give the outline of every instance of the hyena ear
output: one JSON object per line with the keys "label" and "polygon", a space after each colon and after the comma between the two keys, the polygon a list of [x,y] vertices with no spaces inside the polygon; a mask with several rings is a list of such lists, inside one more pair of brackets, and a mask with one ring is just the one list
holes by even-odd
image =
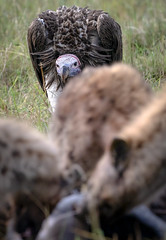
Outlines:
{"label": "hyena ear", "polygon": [[128,163],[129,147],[128,143],[124,140],[119,138],[115,138],[112,143],[111,146],[111,153],[113,161],[113,163],[115,167],[116,168],[119,175],[119,177],[123,177],[122,176],[125,170]]}

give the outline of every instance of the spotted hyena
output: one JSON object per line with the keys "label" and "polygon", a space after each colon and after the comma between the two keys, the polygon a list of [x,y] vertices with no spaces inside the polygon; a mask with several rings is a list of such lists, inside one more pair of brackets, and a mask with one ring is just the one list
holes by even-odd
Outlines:
{"label": "spotted hyena", "polygon": [[101,157],[90,179],[89,179],[85,193],[87,197],[87,202],[90,208],[106,206],[108,207],[107,211],[111,216],[123,212],[144,201],[146,202],[151,201],[161,193],[165,186],[166,176],[165,171],[166,173],[166,96],[164,90],[163,92],[153,98],[148,105],[144,107],[138,116],[137,116],[120,131],[119,131]]}
{"label": "spotted hyena", "polygon": [[109,146],[112,139],[116,133],[118,131],[145,105],[149,102],[153,94],[150,88],[145,82],[138,71],[128,65],[120,63],[109,66],[105,66],[97,68],[88,68],[80,75],[68,84],[58,102],[56,114],[53,116],[52,123],[51,135],[55,142],[58,155],[64,165],[68,168],[74,163],[78,163],[83,169],[88,177],[94,168],[96,164],[105,151]]}

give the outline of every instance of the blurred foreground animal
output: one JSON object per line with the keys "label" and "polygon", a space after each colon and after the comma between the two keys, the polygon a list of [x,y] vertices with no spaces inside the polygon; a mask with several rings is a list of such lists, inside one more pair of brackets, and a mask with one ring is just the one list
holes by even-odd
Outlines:
{"label": "blurred foreground animal", "polygon": [[71,184],[73,175],[69,171],[70,179],[63,179],[62,173],[64,169],[60,169],[59,161],[57,158],[56,151],[53,143],[47,139],[47,137],[23,123],[19,123],[13,120],[1,119],[0,123],[0,190],[1,196],[5,196],[5,194],[10,193],[22,192],[34,194],[37,197],[43,201],[50,202],[55,202],[58,200],[56,198],[63,188],[63,186],[68,187],[67,181],[69,181]]}
{"label": "blurred foreground animal", "polygon": [[[38,206],[54,206],[58,202],[60,198],[70,193],[73,189],[72,183],[78,181],[77,177],[78,171],[77,166],[69,170],[69,175],[63,176],[63,169],[61,169],[54,145],[51,141],[48,140],[46,136],[41,134],[25,124],[17,121],[6,119],[1,119],[0,122],[0,197],[1,195],[0,204],[0,222],[5,214],[2,214],[3,206],[9,202],[5,198],[9,193],[15,204],[17,213],[23,211],[24,215],[26,208],[32,209],[35,204]],[[31,231],[32,223],[26,227]],[[17,205],[21,206],[20,202],[22,202],[22,210]],[[41,218],[45,219],[44,213]],[[27,197],[22,198],[25,193]],[[38,210],[39,214],[41,215],[41,210]],[[41,224],[41,222],[38,218],[38,222]]]}
{"label": "blurred foreground animal", "polygon": [[[36,240],[57,239],[67,239],[67,235],[72,240],[78,236],[82,239],[91,239],[91,233],[93,229],[91,223],[88,212],[96,212],[96,217],[98,217],[100,226],[103,231],[105,236],[111,237],[116,233],[119,239],[128,239],[128,234],[133,236],[133,239],[142,239],[146,238],[155,239],[165,239],[166,233],[166,223],[162,220],[166,220],[166,199],[165,195],[166,169],[166,96],[165,90],[148,102],[133,119],[126,124],[120,131],[116,133],[109,145],[102,154],[99,161],[96,166],[85,187],[82,191],[83,195],[74,196],[70,196],[60,202],[57,207],[48,219],[44,223],[41,230]],[[132,208],[144,202],[147,206],[139,206],[133,209]],[[60,229],[65,229],[62,234]]]}
{"label": "blurred foreground animal", "polygon": [[105,66],[97,68],[89,68],[83,71],[78,78],[73,79],[65,88],[63,94],[59,99],[56,113],[53,118],[52,123],[52,128],[50,132],[52,138],[55,142],[58,156],[60,156],[62,163],[66,166],[62,167],[68,169],[75,163],[79,164],[86,173],[88,178],[94,170],[96,165],[103,155],[105,151],[109,149],[112,140],[119,130],[123,128],[126,123],[145,105],[151,100],[153,94],[137,70],[127,65],[120,63],[118,63],[111,66]]}
{"label": "blurred foreground animal", "polygon": [[[56,143],[56,159],[59,159],[58,163],[60,175],[60,179],[71,179],[65,177],[75,163],[80,165],[87,174],[87,182],[81,189],[82,194],[73,199],[73,195],[66,198],[59,202],[57,206],[51,215],[45,222],[37,237],[37,240],[56,239],[65,239],[70,240],[75,239],[75,233],[70,231],[76,230],[78,235],[81,231],[92,232],[93,228],[89,214],[95,212],[105,236],[111,237],[115,232],[124,239],[116,226],[118,223],[125,235],[128,233],[124,227],[128,222],[133,224],[131,230],[133,233],[135,221],[141,228],[141,236],[163,238],[166,228],[164,222],[153,214],[148,208],[141,208],[128,212],[135,206],[149,199],[153,201],[153,195],[164,186],[165,180],[165,126],[166,98],[164,93],[157,97],[152,98],[152,94],[136,70],[124,64],[117,64],[109,68],[103,66],[99,69],[91,69],[83,72],[78,82],[75,78],[76,87],[85,86],[82,83],[85,76],[89,79],[85,88],[81,87],[81,91],[77,92],[77,88],[73,90],[69,82],[58,102],[57,116],[52,124],[56,124],[52,133]],[[27,206],[22,208],[17,198],[17,211],[15,217],[13,227],[9,225],[8,239],[13,240],[28,239],[30,230],[34,239],[40,227],[43,217],[37,209],[26,197],[22,202],[26,202]],[[78,158],[68,158],[70,151],[68,153],[68,147],[78,150],[79,155],[73,155]],[[64,186],[64,181],[59,181],[59,185],[62,189],[58,196],[64,191],[68,194],[68,184]],[[87,154],[87,159],[94,160],[87,166],[82,160],[85,154]],[[82,240],[91,238],[83,235]],[[101,152],[95,152],[97,148],[101,149]],[[24,227],[23,220],[27,223],[26,227]],[[79,94],[71,94],[74,90]],[[51,190],[49,186],[45,193]],[[86,140],[90,145],[90,152]],[[58,149],[63,147],[64,152]],[[103,81],[103,72],[105,77],[105,81]],[[68,99],[68,104],[64,99]],[[34,211],[38,211],[34,216]],[[76,178],[74,182],[78,182]]]}
{"label": "blurred foreground animal", "polygon": [[[160,195],[166,187],[166,138],[166,96],[165,90],[157,96],[146,106],[142,109],[141,113],[137,116],[116,135],[110,144],[109,148],[105,150],[92,175],[87,184],[87,188],[84,193],[87,197],[87,203],[90,209],[96,208],[103,209],[104,215],[109,215],[110,217],[117,216],[142,202],[150,203],[155,199],[159,198],[158,204],[162,207],[160,197]],[[155,204],[151,205],[151,209],[155,212]],[[165,214],[163,209],[161,207],[159,217],[161,213]],[[165,202],[165,208],[166,206],[166,200]]]}
{"label": "blurred foreground animal", "polygon": [[92,66],[96,66],[105,64],[109,64],[113,62],[122,60],[122,38],[121,29],[118,23],[105,12],[101,10],[91,10],[87,8],[82,8],[74,6],[69,8],[63,6],[54,11],[48,10],[42,13],[33,21],[29,27],[27,37],[29,50],[33,66],[42,89],[47,92],[48,98],[50,102],[52,109],[55,110],[57,96],[61,93],[63,88],[68,80],[82,71],[83,68],[88,65]]}

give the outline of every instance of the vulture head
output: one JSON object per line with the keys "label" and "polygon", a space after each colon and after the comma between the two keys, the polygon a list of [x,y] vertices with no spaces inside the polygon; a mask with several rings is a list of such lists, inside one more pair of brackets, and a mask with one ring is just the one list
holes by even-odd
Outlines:
{"label": "vulture head", "polygon": [[81,72],[81,65],[80,61],[76,55],[70,54],[65,54],[60,56],[59,56],[56,61],[57,74],[61,82],[61,86],[63,87],[69,78],[76,76],[77,74]]}
{"label": "vulture head", "polygon": [[29,26],[27,40],[31,59],[37,78],[42,88],[46,93],[51,104],[52,110],[55,110],[57,98],[58,96],[69,79],[80,73],[85,66],[96,66],[106,64],[110,64],[116,61],[122,61],[122,39],[121,28],[119,24],[105,12],[101,10],[91,10],[87,8],[82,8],[74,6],[70,7],[63,6],[54,11],[48,10],[41,13]]}

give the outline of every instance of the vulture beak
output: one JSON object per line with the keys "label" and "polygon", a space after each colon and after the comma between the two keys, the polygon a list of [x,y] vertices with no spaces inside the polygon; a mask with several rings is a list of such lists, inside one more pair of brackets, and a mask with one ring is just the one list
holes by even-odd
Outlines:
{"label": "vulture beak", "polygon": [[69,67],[67,66],[63,66],[61,74],[61,76],[60,76],[63,83],[65,84],[68,77],[69,77],[70,71]]}

